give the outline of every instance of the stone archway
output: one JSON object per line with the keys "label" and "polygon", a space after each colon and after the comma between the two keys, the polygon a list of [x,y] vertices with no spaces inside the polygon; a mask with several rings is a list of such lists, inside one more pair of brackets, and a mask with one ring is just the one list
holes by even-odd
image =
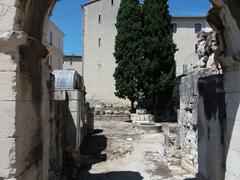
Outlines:
{"label": "stone archway", "polygon": [[[57,0],[0,0],[0,88],[0,110],[1,118],[0,125],[1,129],[0,134],[0,143],[2,146],[0,152],[0,179],[18,179],[31,180],[35,179],[44,180],[50,179],[49,170],[49,124],[50,102],[49,91],[50,77],[46,57],[48,53],[46,49],[42,44],[42,36],[44,28],[44,22]],[[231,162],[239,163],[239,147],[235,141],[240,128],[234,123],[239,117],[239,107],[240,88],[239,83],[231,83],[234,78],[238,81],[240,65],[239,64],[240,39],[239,22],[238,18],[240,14],[236,11],[236,7],[240,7],[238,0],[230,0],[226,1],[220,0],[212,0],[213,10],[209,20],[214,30],[219,32],[223,49],[222,62],[225,69],[225,84],[229,91],[226,96],[227,102],[231,108],[227,108],[227,117],[231,123],[227,124],[227,129],[229,148],[228,146],[226,169],[226,179],[236,178],[240,177],[239,169],[232,167]],[[216,19],[222,20],[222,24],[219,23]]]}
{"label": "stone archway", "polygon": [[49,165],[49,125],[50,101],[49,92],[50,76],[46,57],[48,53],[47,49],[41,44],[45,20],[57,0],[2,0],[0,3],[0,56],[1,63],[0,68],[0,81],[1,120],[0,125],[2,129],[0,132],[0,144],[3,146],[0,155],[0,179],[48,179]]}

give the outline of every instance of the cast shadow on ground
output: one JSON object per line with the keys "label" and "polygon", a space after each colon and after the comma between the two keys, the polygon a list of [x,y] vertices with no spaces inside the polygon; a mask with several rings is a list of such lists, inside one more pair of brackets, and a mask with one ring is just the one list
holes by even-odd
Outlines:
{"label": "cast shadow on ground", "polygon": [[111,172],[103,173],[98,173],[94,174],[89,172],[94,164],[95,164],[106,161],[107,159],[107,154],[102,153],[107,147],[107,138],[103,135],[99,134],[104,131],[98,129],[94,131],[94,135],[84,140],[81,146],[81,157],[83,157],[83,160],[82,165],[80,168],[74,167],[66,167],[63,173],[64,180],[141,180],[144,178],[138,172],[124,171]]}
{"label": "cast shadow on ground", "polygon": [[95,129],[93,132],[94,135],[102,133],[104,131],[101,129]]}

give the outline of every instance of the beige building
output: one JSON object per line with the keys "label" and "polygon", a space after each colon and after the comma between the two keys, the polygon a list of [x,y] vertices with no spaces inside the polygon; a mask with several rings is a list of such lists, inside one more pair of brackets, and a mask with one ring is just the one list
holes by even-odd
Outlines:
{"label": "beige building", "polygon": [[183,74],[185,74],[192,70],[194,65],[196,65],[199,60],[199,59],[196,52],[197,48],[196,46],[197,42],[197,33],[201,31],[207,31],[207,32],[212,30],[206,20],[205,17],[173,17],[172,19],[172,23],[173,39],[176,45],[178,50],[175,55],[175,59],[177,67],[176,68],[176,75],[179,76]]}
{"label": "beige building", "polygon": [[64,57],[63,49],[64,47],[64,33],[59,29],[61,28],[57,27],[50,19],[46,22],[46,32],[45,32],[43,41],[47,48],[49,52],[48,61],[49,59],[49,65],[51,68],[51,70],[63,69]]}
{"label": "beige building", "polygon": [[76,55],[66,55],[65,54],[64,59],[63,69],[69,70],[73,70],[73,69],[77,71],[82,77],[83,75],[83,65],[82,56]]}
{"label": "beige building", "polygon": [[[84,73],[85,83],[88,94],[87,99],[91,102],[103,102],[116,104],[127,103],[129,102],[116,98],[114,94],[115,90],[115,82],[113,75],[116,66],[113,54],[114,50],[115,38],[117,31],[115,26],[116,18],[121,0],[95,0],[87,3],[82,6],[84,23],[83,28],[83,51]],[[178,76],[188,71],[198,62],[198,58],[195,52],[195,45],[197,42],[196,36],[198,31],[210,29],[204,17],[173,17],[172,23],[173,33],[174,31],[173,38],[179,51],[175,54],[175,57],[177,68],[176,72]]]}

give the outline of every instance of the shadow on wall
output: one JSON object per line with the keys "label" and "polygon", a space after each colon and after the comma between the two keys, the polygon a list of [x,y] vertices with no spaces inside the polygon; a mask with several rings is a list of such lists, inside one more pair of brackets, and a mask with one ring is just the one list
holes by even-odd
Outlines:
{"label": "shadow on wall", "polygon": [[226,164],[225,154],[227,149],[226,142],[226,114],[225,95],[223,85],[223,75],[212,75],[206,77],[200,78],[198,83],[199,93],[200,94],[199,99],[198,107],[199,111],[198,118],[198,151],[199,171],[199,175],[205,179],[218,180],[224,180],[225,176],[225,162]]}
{"label": "shadow on wall", "polygon": [[69,107],[69,101],[67,97],[66,100],[53,100],[54,103],[52,109],[54,109],[54,118],[50,120],[50,124],[49,128],[50,130],[49,157],[49,171],[50,177],[58,177],[64,165],[67,164],[72,161],[71,152],[76,146],[77,127],[76,127],[72,116]]}
{"label": "shadow on wall", "polygon": [[80,168],[72,167],[66,167],[64,173],[63,172],[63,177],[68,180],[121,180],[141,180],[144,178],[137,172],[125,171],[113,172],[94,174],[92,174],[89,172],[92,166],[93,165],[107,160],[107,155],[103,153],[102,152],[106,149],[107,145],[107,139],[104,135],[98,134],[104,131],[100,129],[98,129],[94,131],[94,135],[84,140],[81,146],[81,156],[83,159],[82,165]]}

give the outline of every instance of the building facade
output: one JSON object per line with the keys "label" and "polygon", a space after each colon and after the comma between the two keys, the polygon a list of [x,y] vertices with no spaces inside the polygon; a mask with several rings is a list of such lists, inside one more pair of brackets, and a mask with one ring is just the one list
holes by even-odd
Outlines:
{"label": "building facade", "polygon": [[179,76],[187,73],[193,70],[193,66],[197,64],[199,60],[197,53],[197,33],[201,31],[205,31],[207,32],[212,30],[206,20],[205,17],[173,17],[172,20],[172,26],[173,38],[174,42],[177,46],[177,52],[175,53],[176,69],[176,75]]}
{"label": "building facade", "polygon": [[44,34],[44,38],[43,41],[49,52],[48,59],[49,65],[51,69],[52,70],[63,69],[64,57],[63,48],[64,50],[64,33],[59,29],[61,28],[57,27],[50,19],[46,22],[46,30]]}
{"label": "building facade", "polygon": [[[83,12],[83,18],[84,22],[83,27],[83,52],[84,74],[86,88],[88,93],[87,98],[90,102],[104,102],[114,104],[128,103],[128,101],[124,101],[118,98],[114,95],[115,89],[115,82],[113,75],[116,66],[115,59],[113,55],[115,43],[115,38],[117,31],[115,26],[116,22],[116,18],[120,4],[120,0],[95,0],[87,3],[82,6]],[[175,43],[176,43],[178,50],[175,55],[176,65],[177,65],[176,72],[177,76],[187,73],[199,60],[195,51],[195,45],[197,42],[197,32],[204,30],[211,30],[204,17],[173,17],[172,21],[173,37]]]}
{"label": "building facade", "polygon": [[67,69],[65,70],[69,69],[73,70],[73,69],[77,71],[82,77],[83,75],[83,65],[82,56],[74,55],[66,55],[65,54],[64,59],[63,69]]}

